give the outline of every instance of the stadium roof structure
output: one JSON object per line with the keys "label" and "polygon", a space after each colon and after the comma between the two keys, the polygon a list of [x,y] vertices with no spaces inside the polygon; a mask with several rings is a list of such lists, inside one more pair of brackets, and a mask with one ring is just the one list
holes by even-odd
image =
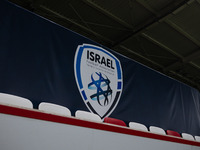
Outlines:
{"label": "stadium roof structure", "polygon": [[147,66],[200,90],[200,0],[61,0],[57,1],[53,0],[8,0],[14,3],[37,14],[55,22],[65,27],[89,38],[117,52],[122,54]]}

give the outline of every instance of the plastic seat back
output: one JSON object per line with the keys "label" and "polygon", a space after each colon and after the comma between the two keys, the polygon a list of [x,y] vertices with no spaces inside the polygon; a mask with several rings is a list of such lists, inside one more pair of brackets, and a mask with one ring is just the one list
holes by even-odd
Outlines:
{"label": "plastic seat back", "polygon": [[39,110],[41,110],[48,113],[51,113],[64,116],[71,116],[71,111],[66,107],[60,105],[44,102],[43,102],[39,104]]}
{"label": "plastic seat back", "polygon": [[1,93],[0,94],[0,103],[8,105],[12,105],[20,107],[33,108],[33,105],[31,101],[25,98],[24,98],[17,96],[9,94]]}
{"label": "plastic seat back", "polygon": [[106,117],[105,119],[104,117],[104,122],[107,123],[113,124],[121,126],[126,126],[127,127],[126,123],[123,121],[119,119],[112,118],[108,117]]}
{"label": "plastic seat back", "polygon": [[182,137],[181,136],[178,132],[170,130],[168,130],[166,131],[167,135],[169,135],[178,137]]}
{"label": "plastic seat back", "polygon": [[85,120],[98,122],[102,122],[101,118],[96,114],[89,112],[81,110],[77,110],[75,113],[75,117],[77,117],[77,118]]}
{"label": "plastic seat back", "polygon": [[200,136],[195,136],[195,140],[199,142],[200,142]]}
{"label": "plastic seat back", "polygon": [[148,131],[147,127],[144,125],[139,123],[133,122],[129,122],[129,126],[131,129],[144,131]]}
{"label": "plastic seat back", "polygon": [[180,134],[182,135],[182,138],[189,140],[194,140],[194,138],[191,134],[185,133]]}
{"label": "plastic seat back", "polygon": [[161,128],[159,127],[154,126],[150,126],[149,128],[150,132],[158,134],[166,135],[165,131]]}

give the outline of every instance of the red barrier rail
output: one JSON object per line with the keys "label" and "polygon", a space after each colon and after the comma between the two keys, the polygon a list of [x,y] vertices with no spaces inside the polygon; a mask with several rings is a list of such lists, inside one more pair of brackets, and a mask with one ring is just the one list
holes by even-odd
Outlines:
{"label": "red barrier rail", "polygon": [[81,120],[74,117],[68,117],[60,116],[52,114],[45,113],[35,109],[28,109],[15,107],[11,106],[3,105],[0,104],[0,113],[12,115],[17,116],[30,118],[59,123],[72,125],[101,130],[119,133],[137,136],[155,139],[161,140],[178,143],[196,146],[200,146],[200,142],[187,140],[182,138],[169,136],[167,135],[162,135],[156,134],[149,132],[145,132],[131,129],[128,127],[122,127],[108,124],[104,123],[100,123],[92,122],[84,120]]}

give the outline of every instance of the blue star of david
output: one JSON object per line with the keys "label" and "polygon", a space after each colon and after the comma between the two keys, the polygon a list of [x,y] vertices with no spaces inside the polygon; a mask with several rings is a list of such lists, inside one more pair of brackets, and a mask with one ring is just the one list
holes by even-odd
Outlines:
{"label": "blue star of david", "polygon": [[[94,80],[93,74],[92,73],[91,78],[92,82],[88,84],[88,88],[94,90],[96,89],[96,93],[90,96],[91,99],[93,100],[97,100],[99,104],[99,105],[104,106],[105,106],[109,104],[109,100],[108,96],[111,95],[112,95],[112,90],[110,86],[110,81],[107,77],[107,75],[105,79],[102,75],[102,73],[95,72],[98,77],[99,77],[98,80]],[[106,90],[101,89],[106,86],[107,87]],[[99,101],[101,100],[104,100],[103,104]]]}

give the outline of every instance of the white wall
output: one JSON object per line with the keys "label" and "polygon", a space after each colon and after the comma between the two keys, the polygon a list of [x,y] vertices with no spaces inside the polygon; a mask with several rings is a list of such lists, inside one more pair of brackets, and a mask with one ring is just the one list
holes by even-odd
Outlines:
{"label": "white wall", "polygon": [[15,116],[4,114],[0,114],[0,150],[80,150],[125,150],[129,149],[142,150],[200,150],[200,147],[164,141],[147,138],[140,137],[118,133],[87,128],[64,124],[45,121],[34,119]]}

